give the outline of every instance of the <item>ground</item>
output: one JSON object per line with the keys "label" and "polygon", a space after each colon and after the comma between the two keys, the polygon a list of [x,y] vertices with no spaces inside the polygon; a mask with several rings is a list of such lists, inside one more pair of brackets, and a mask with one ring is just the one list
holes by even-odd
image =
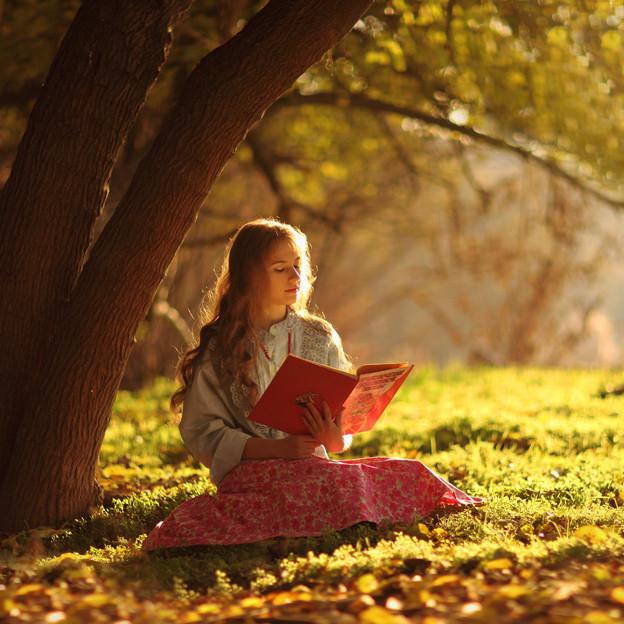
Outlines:
{"label": "ground", "polygon": [[44,527],[2,538],[0,552],[0,622],[150,622],[355,622],[378,624],[465,622],[512,622],[603,624],[624,621],[624,420],[621,416],[624,397],[613,392],[624,380],[624,370],[577,370],[422,368],[414,372],[373,433],[357,435],[349,456],[386,455],[419,459],[469,493],[487,498],[483,506],[458,510],[444,509],[404,526],[358,526],[316,538],[276,539],[252,545],[179,550],[148,555],[139,547],[150,528],[180,502],[211,488],[205,471],[187,454],[165,408],[172,386],[164,379],[140,393],[119,395],[101,455],[100,480],[105,491],[105,506],[92,516],[57,527]]}

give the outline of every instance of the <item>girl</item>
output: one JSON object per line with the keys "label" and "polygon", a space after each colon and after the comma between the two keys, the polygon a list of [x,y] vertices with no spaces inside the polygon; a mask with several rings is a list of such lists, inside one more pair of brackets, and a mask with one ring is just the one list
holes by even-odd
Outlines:
{"label": "girl", "polygon": [[205,494],[183,503],[153,529],[142,545],[147,550],[179,546],[248,543],[272,537],[318,535],[327,528],[338,530],[363,521],[409,522],[429,514],[439,503],[458,504],[477,503],[481,500],[468,496],[416,461],[386,458],[355,460],[330,460],[326,452],[340,453],[350,442],[342,433],[340,413],[333,422],[326,403],[320,412],[312,403],[301,411],[310,435],[291,436],[248,420],[247,416],[288,353],[343,370],[349,367],[337,333],[329,323],[307,311],[313,282],[307,238],[298,229],[275,220],[261,219],[243,225],[233,238],[216,285],[202,311],[198,344],[183,356],[178,367],[179,390],[171,397],[174,413],[184,404],[179,433],[195,457],[210,469],[210,478],[217,487],[217,495]]}

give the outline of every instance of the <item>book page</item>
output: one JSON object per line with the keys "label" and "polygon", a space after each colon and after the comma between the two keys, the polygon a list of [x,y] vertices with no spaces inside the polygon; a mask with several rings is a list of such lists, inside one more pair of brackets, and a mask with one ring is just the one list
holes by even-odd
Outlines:
{"label": "book page", "polygon": [[375,372],[394,369],[399,368],[404,368],[410,365],[408,362],[402,362],[400,363],[391,363],[369,364],[364,365],[360,366],[357,370],[357,376],[360,377],[367,374]]}
{"label": "book page", "polygon": [[344,404],[343,421],[343,429],[346,435],[371,430],[387,406],[394,396],[413,367],[411,365],[407,367],[399,367],[365,374],[361,376],[356,386]]}

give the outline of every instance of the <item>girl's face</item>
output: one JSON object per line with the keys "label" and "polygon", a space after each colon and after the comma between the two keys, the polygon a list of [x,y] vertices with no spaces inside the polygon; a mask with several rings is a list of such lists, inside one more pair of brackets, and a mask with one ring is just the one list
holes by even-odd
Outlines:
{"label": "girl's face", "polygon": [[266,278],[266,285],[263,291],[261,304],[265,310],[277,313],[281,312],[285,313],[285,307],[296,303],[299,293],[299,288],[301,283],[300,268],[302,259],[300,251],[289,239],[279,239],[273,246],[265,260]]}

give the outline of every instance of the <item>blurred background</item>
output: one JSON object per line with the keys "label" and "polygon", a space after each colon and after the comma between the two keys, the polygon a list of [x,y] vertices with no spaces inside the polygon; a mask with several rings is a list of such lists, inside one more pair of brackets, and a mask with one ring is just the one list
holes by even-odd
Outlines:
{"label": "blurred background", "polygon": [[[621,366],[624,356],[624,266],[622,260],[624,173],[624,1],[435,0],[430,2],[387,0],[376,2],[345,39],[297,81],[250,132],[220,176],[166,276],[139,332],[122,387],[137,388],[159,375],[172,375],[178,352],[190,341],[198,304],[214,280],[228,238],[245,219],[273,215],[300,227],[309,235],[318,276],[313,302],[336,327],[357,363],[406,359],[419,363],[484,365]],[[6,179],[31,108],[64,33],[80,3],[73,0],[0,0],[0,186]],[[237,32],[266,3],[249,0],[197,0],[177,30],[170,56],[118,159],[100,228],[110,217],[184,81],[199,60]]]}

